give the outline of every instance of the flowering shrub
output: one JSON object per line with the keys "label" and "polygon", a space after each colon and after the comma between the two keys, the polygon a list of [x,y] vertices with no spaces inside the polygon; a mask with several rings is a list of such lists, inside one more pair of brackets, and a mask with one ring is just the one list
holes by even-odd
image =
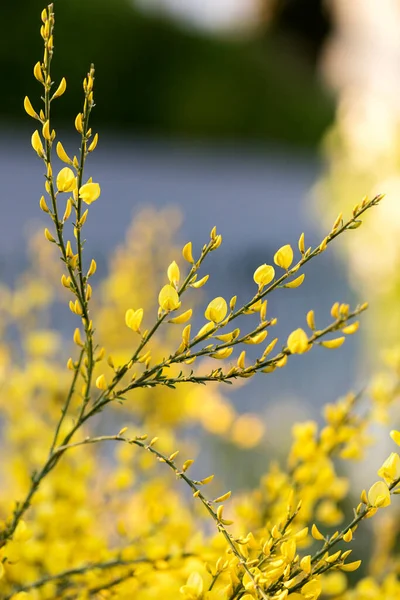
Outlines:
{"label": "flowering shrub", "polygon": [[[364,578],[352,590],[345,574],[356,570],[362,561],[351,556],[351,544],[361,522],[387,507],[400,487],[400,455],[393,451],[378,471],[378,480],[361,497],[350,519],[342,507],[349,491],[348,480],[339,473],[338,461],[358,460],[372,441],[369,430],[374,421],[382,419],[397,396],[400,358],[393,352],[388,373],[372,385],[371,396],[350,394],[325,408],[322,426],[313,421],[294,424],[292,444],[286,466],[271,465],[256,489],[230,503],[231,492],[219,489],[211,474],[197,474],[186,443],[182,459],[174,445],[184,424],[198,422],[216,432],[226,432],[223,422],[235,423],[233,439],[243,447],[250,446],[263,425],[251,414],[238,417],[225,398],[214,391],[207,394],[201,384],[230,382],[283,368],[293,355],[309,352],[316,345],[336,350],[356,331],[366,303],[351,310],[347,304],[334,303],[325,327],[317,326],[313,310],[306,315],[306,325],[291,332],[283,346],[271,333],[277,320],[267,315],[267,297],[278,288],[298,288],[303,282],[302,266],[322,253],[331,242],[346,231],[359,228],[361,215],[381,202],[381,195],[358,203],[347,221],[340,213],[328,234],[316,248],[307,247],[302,233],[296,251],[288,244],[277,250],[270,264],[263,264],[254,271],[255,295],[239,307],[236,298],[215,297],[204,309],[205,324],[192,332],[193,307],[199,306],[196,291],[208,282],[202,266],[223,240],[214,228],[198,255],[188,241],[178,258],[167,213],[157,219],[146,213],[131,231],[112,261],[109,277],[92,297],[91,283],[96,276],[96,261],[85,253],[83,233],[90,206],[101,197],[100,185],[86,175],[86,157],[96,149],[98,138],[88,124],[94,104],[94,66],[84,79],[84,105],[74,122],[81,141],[79,157],[70,157],[51,125],[51,106],[67,90],[64,77],[54,92],[50,69],[53,55],[54,12],[51,4],[42,13],[43,61],[35,64],[34,75],[43,89],[43,107],[37,111],[27,97],[24,110],[41,125],[32,136],[32,147],[45,166],[45,193],[38,204],[49,219],[45,248],[34,239],[34,264],[14,290],[1,289],[1,406],[4,437],[0,497],[0,582],[2,599],[179,598],[190,600],[315,599],[324,594],[344,599],[397,598],[400,591],[394,568],[379,579]],[[60,364],[64,349],[60,335],[42,326],[53,302],[67,303],[76,323],[73,355]],[[388,565],[391,543],[381,548],[382,573]],[[254,362],[246,357],[246,345],[262,346]],[[102,449],[109,441],[115,445],[113,461]],[[53,148],[66,167],[55,170]],[[113,422],[118,433],[98,433]],[[394,443],[400,446],[400,431],[390,432]],[[59,270],[61,285],[53,278]]]}

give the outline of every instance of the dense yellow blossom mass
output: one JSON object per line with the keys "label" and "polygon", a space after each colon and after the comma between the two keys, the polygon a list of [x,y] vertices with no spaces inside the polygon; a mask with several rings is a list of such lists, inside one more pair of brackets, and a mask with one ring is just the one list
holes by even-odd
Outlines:
{"label": "dense yellow blossom mass", "polygon": [[[198,425],[245,451],[260,442],[265,428],[260,417],[251,413],[238,414],[217,384],[269,373],[318,345],[330,349],[338,348],[359,326],[358,316],[368,307],[364,303],[353,310],[346,304],[334,303],[326,325],[318,330],[312,309],[277,351],[278,338],[269,334],[278,319],[267,316],[267,297],[278,288],[296,289],[304,280],[303,265],[320,255],[336,237],[357,227],[363,213],[380,203],[381,196],[357,204],[349,221],[339,215],[329,233],[316,248],[306,248],[304,234],[299,237],[296,254],[288,243],[276,251],[273,259],[280,272],[266,263],[254,270],[255,294],[239,307],[236,298],[214,297],[202,311],[198,289],[207,283],[208,275],[202,273],[203,263],[223,242],[215,227],[198,255],[189,241],[179,250],[174,241],[179,219],[176,213],[144,211],[133,224],[124,243],[109,260],[109,272],[103,282],[96,284],[97,261],[85,253],[82,235],[90,205],[100,197],[100,185],[85,177],[86,159],[99,143],[88,124],[94,104],[94,66],[84,80],[84,104],[73,125],[80,136],[80,156],[70,158],[59,139],[55,147],[58,158],[69,165],[53,175],[52,103],[67,90],[64,77],[53,94],[50,68],[54,47],[54,13],[52,3],[41,14],[44,57],[34,66],[34,76],[42,87],[44,106],[37,113],[28,97],[24,102],[25,112],[43,126],[32,135],[32,145],[45,167],[45,193],[38,204],[50,222],[41,241],[33,240],[35,261],[14,288],[0,288],[0,325],[3,336],[0,346],[0,410],[3,435],[0,475],[0,597],[4,600],[87,600],[91,598],[198,600],[314,600],[325,595],[341,600],[392,599],[400,596],[396,567],[386,570],[395,543],[394,536],[375,540],[381,559],[373,561],[372,572],[353,586],[345,574],[357,570],[361,562],[350,548],[362,522],[395,502],[400,480],[400,455],[393,451],[378,469],[378,480],[362,491],[353,512],[346,505],[351,487],[340,462],[360,460],[372,442],[371,426],[386,419],[399,393],[400,353],[391,353],[388,370],[372,380],[369,394],[350,394],[325,407],[322,425],[313,420],[293,424],[291,446],[286,460],[265,465],[265,473],[256,489],[244,493],[225,491],[214,474],[201,472],[196,463],[196,447],[191,441],[177,442],[183,429]],[[70,345],[44,323],[54,302],[59,302],[73,321]],[[207,321],[197,332],[190,321],[197,310]],[[246,356],[247,344],[259,347],[256,359]],[[9,330],[18,331],[20,346],[13,343]],[[392,441],[400,446],[400,431],[391,431]]]}

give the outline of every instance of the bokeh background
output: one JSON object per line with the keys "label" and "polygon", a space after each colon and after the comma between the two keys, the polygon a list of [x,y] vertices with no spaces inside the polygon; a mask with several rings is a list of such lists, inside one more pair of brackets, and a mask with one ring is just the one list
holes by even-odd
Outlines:
{"label": "bokeh background", "polygon": [[[380,359],[380,350],[397,338],[399,313],[396,303],[399,281],[399,169],[400,1],[367,2],[360,0],[163,0],[56,0],[56,55],[53,78],[67,77],[68,91],[57,103],[55,127],[68,151],[79,150],[72,124],[80,106],[82,80],[92,60],[96,68],[96,104],[92,124],[100,134],[100,144],[88,163],[91,176],[102,185],[102,197],[91,209],[86,231],[88,248],[98,261],[100,275],[107,273],[107,255],[124,239],[130,219],[146,208],[176,207],[183,218],[178,240],[200,247],[215,224],[225,241],[210,262],[210,282],[204,289],[204,303],[216,295],[247,297],[253,293],[252,273],[259,264],[270,261],[279,246],[290,242],[294,247],[301,232],[305,230],[307,245],[320,241],[340,210],[347,211],[367,193],[389,192],[388,201],[367,218],[367,225],[336,245],[306,269],[306,281],[300,289],[279,291],[269,302],[269,313],[279,318],[279,335],[283,341],[292,329],[304,325],[306,311],[313,308],[322,324],[329,321],[329,308],[337,300],[353,303],[368,298],[372,303],[371,314],[363,319],[363,331],[335,352],[317,348],[309,355],[291,359],[287,368],[224,392],[239,412],[258,414],[265,432],[258,446],[248,450],[238,449],[226,437],[204,432],[205,460],[219,461],[232,487],[245,487],[256,482],[270,458],[286,452],[293,420],[319,415],[321,406],[352,389],[364,387]],[[0,278],[8,285],[28,264],[27,240],[45,221],[37,206],[42,190],[42,167],[28,143],[35,126],[22,109],[25,94],[37,103],[40,90],[31,72],[42,51],[38,29],[43,0],[21,0],[1,3],[2,35],[0,41],[0,164],[2,187],[2,216],[0,224]],[[67,333],[69,321],[65,313],[59,313],[58,326]],[[236,468],[251,463],[252,469]]]}

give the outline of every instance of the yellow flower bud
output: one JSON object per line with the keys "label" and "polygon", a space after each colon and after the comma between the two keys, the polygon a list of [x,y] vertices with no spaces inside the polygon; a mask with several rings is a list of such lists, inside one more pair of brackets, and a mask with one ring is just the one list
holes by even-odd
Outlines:
{"label": "yellow flower bud", "polygon": [[39,82],[44,83],[44,79],[43,76],[40,62],[37,62],[34,67],[34,68],[33,72],[35,77]]}
{"label": "yellow flower bud", "polygon": [[51,234],[50,232],[46,227],[44,233],[46,239],[50,242],[55,242],[55,239]]}
{"label": "yellow flower bud", "polygon": [[399,446],[400,446],[400,431],[393,430],[390,432],[390,436],[395,443]]}
{"label": "yellow flower bud", "polygon": [[184,462],[182,467],[182,471],[185,472],[191,467],[194,462],[194,460],[193,459],[189,459]]}
{"label": "yellow flower bud", "polygon": [[258,284],[260,288],[268,284],[274,279],[275,275],[275,271],[273,266],[264,264],[259,266],[254,273],[253,278],[256,284]]}
{"label": "yellow flower bud", "polygon": [[188,309],[188,310],[174,318],[171,319],[167,322],[171,323],[176,324],[181,324],[185,323],[190,320],[190,319],[192,315],[192,309]]}
{"label": "yellow flower bud", "polygon": [[359,326],[359,321],[357,321],[347,326],[342,329],[342,332],[348,335],[350,335],[354,333],[358,330]]}
{"label": "yellow flower bud", "polygon": [[59,141],[56,146],[56,151],[57,155],[61,161],[68,163],[68,164],[72,164],[72,162],[68,155],[67,154],[61,142]]}
{"label": "yellow flower bud", "polygon": [[87,275],[88,279],[90,277],[95,273],[97,269],[97,265],[94,259],[92,259],[91,262]]}
{"label": "yellow flower bud", "polygon": [[53,95],[51,99],[52,100],[53,100],[63,95],[66,89],[66,81],[65,77],[63,77],[57,89]]}
{"label": "yellow flower bud", "polygon": [[59,192],[69,192],[73,191],[76,186],[76,180],[75,176],[73,172],[69,167],[64,167],[66,168],[61,169],[57,176],[56,181],[57,187]]}
{"label": "yellow flower bud", "polygon": [[74,332],[73,339],[74,343],[78,345],[79,346],[83,346],[82,340],[80,335],[80,331],[77,327]]}
{"label": "yellow flower bud", "polygon": [[95,384],[98,389],[103,390],[103,391],[107,389],[107,382],[104,374],[101,374],[101,375],[97,377]]}
{"label": "yellow flower bud", "polygon": [[51,140],[50,127],[50,123],[48,119],[43,125],[42,130],[42,134],[45,140],[49,141]]}
{"label": "yellow flower bud", "polygon": [[311,557],[312,556],[308,555],[302,558],[300,562],[300,567],[304,573],[309,574],[311,571]]}
{"label": "yellow flower bud", "polygon": [[82,215],[79,221],[78,222],[78,226],[81,227],[85,224],[87,218],[88,212],[88,208]]}
{"label": "yellow flower bud", "polygon": [[98,133],[96,133],[91,143],[88,148],[88,152],[93,152],[96,147],[98,143]]}
{"label": "yellow flower bud", "polygon": [[312,525],[311,533],[312,537],[317,540],[321,540],[321,541],[325,539],[322,533],[320,532],[315,524]]}
{"label": "yellow flower bud", "polygon": [[67,201],[65,211],[63,217],[63,222],[65,222],[69,217],[71,213],[72,207],[72,200],[70,197]]}
{"label": "yellow flower bud", "polygon": [[182,255],[184,259],[188,262],[192,264],[194,263],[194,261],[192,253],[192,242],[188,242],[183,248],[182,251]]}
{"label": "yellow flower bud", "polygon": [[233,350],[232,346],[227,348],[224,348],[219,350],[215,352],[210,355],[212,358],[219,359],[223,359],[227,358],[232,354]]}
{"label": "yellow flower bud", "polygon": [[322,346],[327,348],[330,349],[334,349],[338,348],[344,343],[345,339],[345,337],[340,337],[330,340],[322,341],[321,344]]}
{"label": "yellow flower bud", "polygon": [[39,132],[36,130],[32,135],[31,139],[31,143],[34,150],[35,150],[39,157],[43,158],[44,156],[44,150],[40,137]]}
{"label": "yellow flower bud", "polygon": [[305,252],[305,235],[306,234],[302,233],[298,241],[298,246],[299,250],[303,255]]}
{"label": "yellow flower bud", "polygon": [[79,113],[76,118],[75,121],[75,127],[78,132],[79,133],[83,133],[83,122],[82,115],[83,114]]}
{"label": "yellow flower bud", "polygon": [[237,367],[241,369],[244,369],[245,367],[245,363],[246,351],[242,351],[238,358],[237,363]]}
{"label": "yellow flower bud", "polygon": [[309,344],[308,337],[304,330],[299,328],[290,334],[288,338],[287,343],[288,348],[292,354],[301,354],[305,352],[309,349]]}
{"label": "yellow flower bud", "polygon": [[353,536],[352,530],[350,528],[343,536],[343,540],[348,543],[349,542],[352,540]]}
{"label": "yellow flower bud", "polygon": [[311,330],[315,331],[315,318],[314,311],[312,310],[310,310],[307,314],[306,318],[307,324]]}
{"label": "yellow flower bud", "polygon": [[85,203],[89,205],[93,202],[99,198],[101,191],[99,183],[94,183],[90,182],[83,185],[79,190],[79,196]]}
{"label": "yellow flower bud", "polygon": [[39,205],[42,211],[48,213],[50,212],[45,200],[44,196],[41,196],[40,200]]}
{"label": "yellow flower bud", "polygon": [[231,496],[231,491],[229,491],[224,494],[214,499],[213,502],[216,503],[224,502],[224,501],[229,499]]}
{"label": "yellow flower bud", "polygon": [[179,299],[179,295],[175,288],[167,284],[161,290],[158,296],[158,301],[161,308],[169,313],[172,310],[176,310],[180,307],[181,303]]}
{"label": "yellow flower bud", "polygon": [[205,314],[205,318],[214,323],[218,323],[222,321],[225,317],[227,313],[228,308],[225,299],[221,297],[217,297],[209,303],[206,309]]}
{"label": "yellow flower bud", "polygon": [[169,266],[167,272],[168,278],[171,284],[177,287],[179,283],[180,277],[180,272],[179,267],[175,261],[173,261]]}
{"label": "yellow flower bud", "polygon": [[267,336],[268,332],[265,330],[258,333],[248,337],[244,340],[244,343],[249,344],[258,344],[263,342]]}
{"label": "yellow flower bud", "polygon": [[301,274],[300,276],[288,283],[283,286],[286,288],[296,288],[300,286],[303,282],[305,277],[305,274]]}
{"label": "yellow flower bud", "polygon": [[274,261],[276,265],[286,270],[289,268],[293,261],[293,251],[290,245],[285,245],[280,248],[274,255]]}
{"label": "yellow flower bud", "polygon": [[28,115],[32,117],[33,118],[40,120],[39,117],[39,116],[33,108],[33,107],[28,97],[26,96],[25,95],[24,102],[24,108]]}
{"label": "yellow flower bud", "polygon": [[199,338],[202,337],[207,334],[212,330],[214,329],[214,323],[212,322],[208,322],[202,327],[196,335],[195,338]]}
{"label": "yellow flower bud", "polygon": [[196,282],[192,283],[191,282],[191,287],[198,289],[199,288],[205,285],[209,278],[209,275],[205,275],[203,278]]}
{"label": "yellow flower bud", "polygon": [[355,560],[354,562],[348,563],[346,564],[348,565],[342,565],[339,567],[341,571],[346,571],[344,572],[349,573],[353,571],[356,571],[361,564],[361,560]]}

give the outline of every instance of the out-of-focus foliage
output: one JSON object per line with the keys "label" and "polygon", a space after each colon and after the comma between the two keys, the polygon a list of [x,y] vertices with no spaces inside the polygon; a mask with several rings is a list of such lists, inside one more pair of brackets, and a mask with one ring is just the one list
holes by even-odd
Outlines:
{"label": "out-of-focus foliage", "polygon": [[[316,143],[333,116],[332,103],[317,82],[311,68],[284,41],[259,31],[252,37],[234,39],[218,37],[181,29],[169,21],[141,14],[128,0],[68,0],[57,5],[58,37],[61,43],[54,74],[67,77],[71,93],[60,101],[58,122],[77,110],[75,99],[80,91],[80,82],[94,55],[98,75],[96,119],[108,126],[167,136],[190,136],[198,138],[216,138],[266,140],[270,139],[309,144]],[[21,2],[3,2],[0,8],[0,18],[4,28],[0,42],[0,68],[7,85],[1,86],[0,115],[4,118],[19,118],[22,99],[27,92],[30,97],[34,92],[26,57],[36,55],[39,47],[31,24],[40,9],[40,0],[21,0]]]}
{"label": "out-of-focus foliage", "polygon": [[[94,68],[84,78],[84,105],[74,120],[81,144],[80,157],[69,156],[52,127],[52,107],[67,90],[64,78],[54,87],[50,71],[54,45],[53,4],[41,13],[44,59],[34,65],[34,75],[43,90],[43,106],[25,96],[24,109],[39,125],[30,142],[45,168],[45,193],[38,203],[50,222],[41,241],[32,240],[32,268],[11,288],[1,287],[0,408],[2,430],[0,486],[0,587],[2,600],[118,598],[205,600],[315,600],[324,594],[345,600],[363,600],[372,596],[390,600],[400,594],[394,533],[384,538],[378,528],[370,574],[354,586],[346,574],[358,570],[361,560],[349,556],[361,522],[388,507],[400,490],[400,454],[392,451],[378,470],[378,480],[363,491],[352,514],[346,514],[344,502],[353,491],[349,480],[341,474],[341,462],[362,460],[366,447],[372,444],[371,426],[390,419],[390,409],[399,396],[400,356],[395,350],[388,355],[388,370],[372,382],[369,396],[350,394],[325,407],[322,425],[315,420],[293,424],[291,449],[285,463],[267,465],[259,486],[229,502],[231,493],[193,460],[198,451],[190,427],[198,424],[215,434],[228,437],[242,449],[258,444],[264,425],[256,415],[237,415],[217,386],[284,368],[288,361],[322,346],[326,352],[339,348],[356,331],[366,303],[351,311],[347,304],[333,303],[330,323],[321,329],[320,316],[309,310],[303,327],[293,330],[279,350],[278,338],[270,339],[278,320],[267,315],[267,296],[282,287],[290,294],[304,282],[303,265],[319,256],[339,235],[355,235],[365,212],[380,204],[381,196],[360,201],[347,221],[340,213],[321,243],[311,249],[301,233],[295,251],[289,243],[278,249],[269,264],[261,264],[254,272],[255,295],[238,308],[236,299],[213,298],[204,309],[205,324],[196,332],[192,316],[202,299],[198,290],[208,282],[202,264],[223,242],[215,227],[199,252],[188,241],[180,252],[173,242],[180,219],[174,211],[144,212],[128,232],[126,241],[111,258],[108,277],[96,286],[96,261],[86,255],[83,236],[87,217],[102,192],[99,184],[86,176],[86,160],[99,141],[88,123],[94,104]],[[75,328],[71,344],[61,338],[54,325],[64,318],[68,305]],[[249,344],[260,348],[257,359],[250,360],[246,353]],[[391,430],[392,443],[400,446],[400,431]],[[58,158],[67,165],[60,169],[53,155],[54,144]]]}

